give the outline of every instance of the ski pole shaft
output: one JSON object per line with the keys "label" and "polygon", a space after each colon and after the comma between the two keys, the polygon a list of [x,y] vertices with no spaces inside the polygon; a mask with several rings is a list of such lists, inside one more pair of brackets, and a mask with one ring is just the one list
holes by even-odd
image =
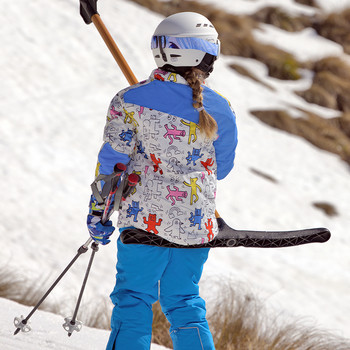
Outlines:
{"label": "ski pole shaft", "polygon": [[21,321],[14,333],[14,335],[18,334],[22,327],[26,325],[28,321],[32,316],[47,297],[67,272],[79,257],[80,255],[84,253],[88,250],[88,246],[91,241],[90,239],[80,247],[79,248],[77,253],[74,257],[58,277],[43,296],[39,301],[33,308],[31,312],[22,320]]}
{"label": "ski pole shaft", "polygon": [[68,334],[69,338],[72,334],[76,321],[76,319],[80,305],[85,288],[88,278],[91,268],[95,253],[98,251],[98,244],[94,242],[91,246],[92,250],[92,251],[83,282],[78,298],[77,302],[70,324],[70,325],[74,327],[69,327]]}
{"label": "ski pole shaft", "polygon": [[130,85],[135,85],[138,81],[124,57],[103,22],[97,11],[97,0],[80,0],[80,13],[86,24],[93,22],[96,28],[116,61]]}
{"label": "ski pole shaft", "polygon": [[95,14],[91,19],[101,36],[110,51],[123,73],[130,85],[135,85],[138,81],[127,62],[107,29],[99,15]]}

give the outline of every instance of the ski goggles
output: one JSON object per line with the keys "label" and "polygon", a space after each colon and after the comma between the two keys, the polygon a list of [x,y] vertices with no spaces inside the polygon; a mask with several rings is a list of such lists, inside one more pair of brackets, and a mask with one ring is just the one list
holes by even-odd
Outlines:
{"label": "ski goggles", "polygon": [[151,43],[151,49],[162,48],[162,49],[166,48],[179,49],[192,49],[199,50],[205,52],[214,56],[219,56],[220,50],[220,42],[217,38],[215,44],[206,40],[195,37],[181,37],[159,36],[153,36]]}

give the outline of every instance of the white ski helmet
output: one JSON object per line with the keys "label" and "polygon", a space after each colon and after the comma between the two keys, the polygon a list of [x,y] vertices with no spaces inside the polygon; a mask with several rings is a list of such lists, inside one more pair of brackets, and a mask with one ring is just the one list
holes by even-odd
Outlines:
{"label": "white ski helmet", "polygon": [[164,19],[157,27],[152,38],[151,47],[155,61],[158,67],[170,71],[182,74],[191,67],[195,67],[200,69],[208,75],[212,72],[214,62],[219,55],[220,49],[220,43],[217,32],[213,25],[207,18],[200,14],[192,12],[181,12],[170,16]]}

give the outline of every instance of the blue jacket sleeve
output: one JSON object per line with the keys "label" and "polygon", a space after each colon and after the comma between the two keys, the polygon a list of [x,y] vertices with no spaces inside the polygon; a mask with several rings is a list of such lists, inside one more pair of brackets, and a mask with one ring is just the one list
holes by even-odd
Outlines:
{"label": "blue jacket sleeve", "polygon": [[217,120],[218,128],[218,137],[214,144],[216,154],[217,168],[217,176],[218,180],[224,179],[229,173],[232,169],[234,165],[235,153],[238,141],[237,134],[236,118],[233,110],[231,110],[231,113],[227,113],[226,118]]}
{"label": "blue jacket sleeve", "polygon": [[237,136],[236,116],[228,100],[223,97],[211,89],[205,88],[204,91],[205,95],[204,106],[207,112],[214,117],[218,126],[218,137],[214,143],[217,166],[217,178],[220,180],[226,177],[232,169],[234,165],[235,153],[238,141]]}

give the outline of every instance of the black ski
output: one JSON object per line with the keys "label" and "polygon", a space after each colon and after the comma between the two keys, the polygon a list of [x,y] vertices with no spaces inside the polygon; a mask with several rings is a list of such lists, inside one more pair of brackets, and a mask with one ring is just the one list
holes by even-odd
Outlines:
{"label": "black ski", "polygon": [[315,228],[287,231],[259,231],[237,230],[228,226],[222,218],[217,218],[219,229],[219,234],[210,242],[204,244],[190,245],[182,245],[170,242],[163,238],[152,233],[138,229],[127,229],[122,232],[120,237],[123,244],[141,244],[172,248],[206,248],[229,247],[236,247],[273,248],[277,248],[294,246],[311,243],[323,243],[329,240],[331,236],[330,231],[326,228]]}

